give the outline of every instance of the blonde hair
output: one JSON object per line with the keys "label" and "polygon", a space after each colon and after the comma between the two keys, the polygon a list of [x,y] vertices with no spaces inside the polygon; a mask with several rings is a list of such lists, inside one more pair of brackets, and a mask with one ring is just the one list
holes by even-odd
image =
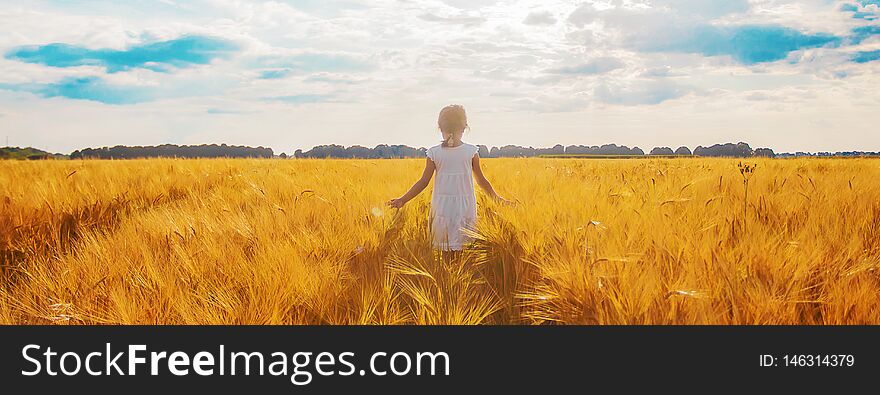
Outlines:
{"label": "blonde hair", "polygon": [[466,112],[463,106],[456,104],[445,106],[441,111],[438,118],[438,126],[444,137],[442,144],[443,147],[448,147],[454,137],[458,136],[460,139],[466,129],[469,129]]}

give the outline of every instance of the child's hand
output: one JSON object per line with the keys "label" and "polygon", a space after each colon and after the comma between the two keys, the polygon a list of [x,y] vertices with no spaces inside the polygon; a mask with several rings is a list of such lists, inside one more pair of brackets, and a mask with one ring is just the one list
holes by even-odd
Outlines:
{"label": "child's hand", "polygon": [[499,203],[506,206],[512,206],[516,204],[515,202],[511,201],[508,200],[500,196],[496,196],[495,200]]}
{"label": "child's hand", "polygon": [[393,208],[398,208],[398,209],[404,206],[406,202],[402,199],[398,198],[394,199],[392,199],[386,203],[389,206]]}

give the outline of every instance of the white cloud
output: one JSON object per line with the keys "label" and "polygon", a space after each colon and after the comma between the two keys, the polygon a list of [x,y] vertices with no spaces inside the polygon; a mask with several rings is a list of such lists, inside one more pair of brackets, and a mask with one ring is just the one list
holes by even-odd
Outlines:
{"label": "white cloud", "polygon": [[615,84],[603,83],[597,86],[595,90],[595,98],[604,103],[630,106],[641,105],[654,105],[662,103],[669,100],[677,99],[691,92],[693,88],[688,87],[665,80],[655,80],[637,81],[639,80],[623,84]]}
{"label": "white cloud", "polygon": [[567,66],[550,69],[547,71],[553,74],[576,75],[589,75],[602,74],[625,67],[625,63],[618,59],[613,57],[598,57],[576,65]]}
{"label": "white cloud", "polygon": [[534,11],[529,13],[523,21],[524,24],[529,25],[553,25],[557,23],[557,19],[555,15],[549,11]]}

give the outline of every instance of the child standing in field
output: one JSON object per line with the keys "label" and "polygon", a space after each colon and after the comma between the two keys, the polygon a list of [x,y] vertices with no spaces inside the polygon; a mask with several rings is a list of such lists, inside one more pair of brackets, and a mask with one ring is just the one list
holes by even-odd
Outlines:
{"label": "child standing in field", "polygon": [[399,198],[390,200],[387,205],[396,208],[402,207],[426,188],[435,172],[437,176],[434,185],[431,203],[431,222],[434,247],[442,251],[460,251],[472,240],[466,232],[475,230],[476,220],[476,199],[474,187],[474,179],[489,196],[498,201],[507,202],[497,194],[483,174],[480,166],[478,150],[476,146],[462,142],[462,135],[468,127],[465,109],[460,105],[450,105],[441,110],[438,120],[438,125],[443,137],[442,143],[428,150],[425,168],[421,177],[408,192]]}

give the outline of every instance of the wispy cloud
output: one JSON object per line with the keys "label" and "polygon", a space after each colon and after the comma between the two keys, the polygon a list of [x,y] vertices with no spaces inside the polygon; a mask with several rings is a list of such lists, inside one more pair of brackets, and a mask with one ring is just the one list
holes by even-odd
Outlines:
{"label": "wispy cloud", "polygon": [[287,77],[291,71],[288,69],[277,69],[275,70],[265,70],[260,73],[260,79],[279,79]]}
{"label": "wispy cloud", "polygon": [[652,81],[638,81],[627,85],[611,84],[602,84],[596,87],[594,94],[596,99],[604,103],[628,106],[643,105],[654,105],[662,103],[666,101],[679,98],[693,91],[693,89],[676,84],[672,82],[651,80]]}
{"label": "wispy cloud", "polygon": [[310,83],[340,84],[341,85],[353,85],[361,83],[362,81],[346,78],[338,78],[325,75],[321,74],[315,74],[317,75],[312,75],[304,79],[303,82]]}
{"label": "wispy cloud", "polygon": [[253,111],[240,110],[223,108],[210,108],[206,110],[206,114],[219,115],[236,115],[249,114]]}
{"label": "wispy cloud", "polygon": [[702,18],[715,18],[731,14],[744,13],[748,11],[751,7],[749,0],[702,0],[698,1],[688,0],[657,0],[653,3],[657,6],[666,8],[678,13],[692,14]]}
{"label": "wispy cloud", "polygon": [[266,97],[262,100],[269,101],[284,102],[284,103],[297,105],[302,104],[308,104],[324,102],[328,101],[332,99],[332,95],[308,94],[301,94],[297,95],[289,95],[269,97]]}
{"label": "wispy cloud", "polygon": [[543,25],[546,26],[555,25],[557,22],[557,18],[549,11],[534,11],[529,13],[523,21],[524,24],[529,25],[539,26]]}
{"label": "wispy cloud", "polygon": [[29,92],[45,98],[53,98],[60,97],[78,100],[86,100],[115,105],[132,104],[142,103],[156,99],[156,93],[152,88],[142,87],[122,86],[109,84],[97,77],[84,77],[80,78],[70,77],[55,83],[41,84],[30,83],[24,84],[0,84],[0,89],[16,91]]}
{"label": "wispy cloud", "polygon": [[83,66],[98,66],[106,68],[107,72],[112,73],[138,68],[148,69],[159,72],[169,72],[171,67],[179,68],[208,63],[215,59],[227,57],[239,48],[235,43],[217,38],[198,36],[186,36],[172,40],[136,45],[124,50],[108,49],[91,49],[79,46],[60,43],[18,47],[7,52],[5,56],[8,59],[60,68]]}
{"label": "wispy cloud", "polygon": [[621,60],[611,57],[600,57],[578,65],[549,69],[548,72],[554,74],[579,75],[592,75],[605,73],[622,68],[626,65]]}
{"label": "wispy cloud", "polygon": [[296,73],[336,72],[366,71],[372,67],[369,63],[348,55],[313,53],[307,53],[289,56],[284,56],[262,57],[255,62],[254,66],[264,68],[260,74],[260,79],[280,79]]}
{"label": "wispy cloud", "polygon": [[426,21],[461,25],[468,26],[474,26],[482,24],[486,22],[486,18],[479,16],[458,15],[448,16],[440,16],[429,13],[419,15],[419,18]]}

